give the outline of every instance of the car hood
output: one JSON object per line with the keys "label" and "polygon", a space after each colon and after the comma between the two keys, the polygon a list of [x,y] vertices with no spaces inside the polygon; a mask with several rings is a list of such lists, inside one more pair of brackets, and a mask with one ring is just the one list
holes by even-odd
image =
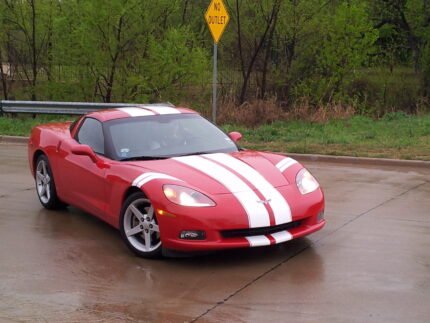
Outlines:
{"label": "car hood", "polygon": [[[236,193],[248,190],[255,190],[257,185],[269,185],[273,187],[279,187],[289,185],[288,180],[284,177],[280,171],[270,160],[266,158],[267,154],[251,151],[242,151],[233,153],[222,153],[198,155],[170,158],[161,160],[141,161],[128,162],[129,165],[142,168],[146,172],[154,172],[163,174],[183,182],[185,186],[191,186],[209,194],[223,194]],[[166,183],[172,179],[165,179]],[[178,184],[176,180],[174,184]]]}

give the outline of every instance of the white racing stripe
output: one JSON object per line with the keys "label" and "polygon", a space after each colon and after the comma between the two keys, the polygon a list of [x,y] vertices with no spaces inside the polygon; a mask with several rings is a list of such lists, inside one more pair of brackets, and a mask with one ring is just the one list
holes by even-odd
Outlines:
{"label": "white racing stripe", "polygon": [[297,161],[291,158],[288,157],[283,159],[275,165],[281,172],[283,172],[288,168],[293,165],[298,163]]}
{"label": "white racing stripe", "polygon": [[235,196],[242,206],[247,214],[248,215],[249,225],[252,228],[270,226],[270,220],[268,212],[264,205],[258,202],[260,199],[252,189],[248,185],[232,172],[221,166],[211,161],[199,156],[188,156],[182,157],[173,158],[177,161],[180,162],[200,171],[209,176],[223,185]]}
{"label": "white racing stripe", "polygon": [[147,172],[149,173],[145,173],[139,176],[133,181],[132,185],[140,188],[142,186],[152,180],[159,179],[168,179],[180,181],[182,181],[176,178],[165,174],[159,173]]}
{"label": "white racing stripe", "polygon": [[128,114],[132,117],[148,116],[152,115],[156,114],[155,113],[146,109],[139,108],[133,107],[125,107],[123,108],[117,108],[117,110],[119,110]]}
{"label": "white racing stripe", "polygon": [[204,155],[208,158],[228,167],[245,178],[262,194],[264,198],[269,204],[273,211],[276,225],[287,223],[292,221],[291,212],[290,208],[287,202],[280,192],[275,188],[258,172],[246,163],[227,154],[218,153],[216,154]]}
{"label": "white racing stripe", "polygon": [[276,243],[276,244],[288,241],[292,239],[292,235],[287,231],[279,231],[281,232],[277,232],[270,235],[275,239]]}
{"label": "white racing stripe", "polygon": [[251,236],[245,237],[248,241],[251,247],[255,247],[264,246],[270,245],[270,240],[266,236],[262,235],[258,236]]}
{"label": "white racing stripe", "polygon": [[143,107],[150,110],[160,114],[180,114],[181,112],[181,111],[175,108],[170,107],[166,106],[147,106],[143,105],[142,107]]}

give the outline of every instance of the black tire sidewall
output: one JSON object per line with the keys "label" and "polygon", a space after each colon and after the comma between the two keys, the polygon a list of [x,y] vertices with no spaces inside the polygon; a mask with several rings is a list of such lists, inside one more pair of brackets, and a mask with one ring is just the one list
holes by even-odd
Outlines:
{"label": "black tire sidewall", "polygon": [[46,208],[49,209],[57,209],[65,206],[65,204],[61,202],[58,198],[56,191],[56,188],[54,178],[50,164],[48,159],[46,155],[40,155],[37,160],[36,164],[35,173],[37,169],[37,167],[42,160],[45,162],[48,175],[50,176],[50,183],[49,187],[50,197],[49,201],[46,203],[42,201],[39,195],[37,188],[37,181],[36,183],[36,187],[37,195],[41,204]]}

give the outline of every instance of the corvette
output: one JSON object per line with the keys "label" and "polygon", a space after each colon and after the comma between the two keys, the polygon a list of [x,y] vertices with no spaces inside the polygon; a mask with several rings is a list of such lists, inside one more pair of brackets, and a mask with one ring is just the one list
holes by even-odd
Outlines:
{"label": "corvette", "polygon": [[28,147],[29,166],[35,179],[37,195],[42,205],[49,210],[73,205],[99,218],[120,230],[121,236],[128,248],[139,256],[151,258],[161,256],[164,251],[172,250],[186,252],[275,245],[307,235],[321,229],[325,225],[324,212],[324,195],[316,179],[296,160],[280,154],[245,150],[236,145],[242,135],[236,131],[227,135],[193,110],[166,105],[150,104],[91,112],[72,123],[55,123],[38,126],[32,129]]}

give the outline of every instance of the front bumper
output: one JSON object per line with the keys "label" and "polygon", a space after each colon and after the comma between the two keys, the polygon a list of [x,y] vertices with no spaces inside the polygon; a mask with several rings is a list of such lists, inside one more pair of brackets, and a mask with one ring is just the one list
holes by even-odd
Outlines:
{"label": "front bumper", "polygon": [[225,238],[218,234],[218,239],[195,240],[171,239],[167,239],[163,240],[163,246],[169,249],[181,251],[204,251],[226,249],[243,248],[265,246],[283,243],[293,239],[306,236],[323,228],[325,224],[325,220],[313,225],[307,225],[303,224],[302,226],[289,230],[280,231],[273,234],[263,235],[259,235],[243,237]]}
{"label": "front bumper", "polygon": [[[160,206],[155,206],[158,212],[157,217],[160,227],[162,244],[166,248],[185,252],[198,251],[208,251],[213,250],[267,246],[277,244],[308,235],[323,228],[326,220],[320,215],[324,213],[324,199],[322,191],[318,190],[304,197],[299,195],[294,200],[298,203],[289,203],[293,217],[291,223],[262,228],[249,228],[246,218],[238,209],[231,207],[231,202],[218,200],[217,207],[203,208],[186,208],[171,204]],[[180,238],[180,233],[184,230],[196,230],[205,232],[205,240],[188,240]]]}

